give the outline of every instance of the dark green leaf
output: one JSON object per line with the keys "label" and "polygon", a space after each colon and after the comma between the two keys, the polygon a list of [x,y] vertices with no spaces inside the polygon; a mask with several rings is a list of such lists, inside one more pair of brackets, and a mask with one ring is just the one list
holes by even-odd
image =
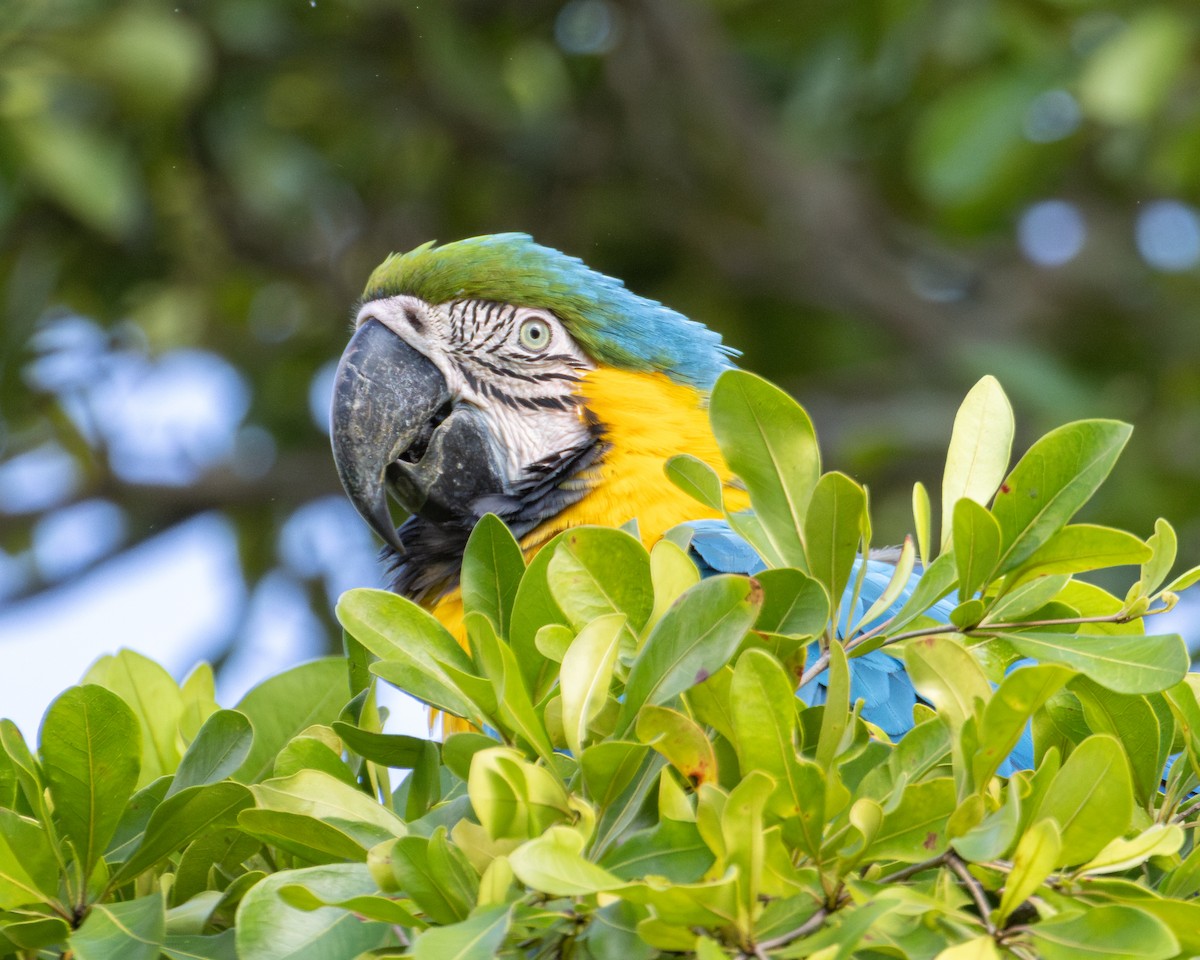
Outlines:
{"label": "dark green leaf", "polygon": [[757,515],[772,546],[786,564],[808,571],[803,539],[807,509],[820,476],[820,454],[811,420],[800,406],[783,391],[752,373],[730,369],[719,377],[710,397],[710,415],[713,431],[727,465],[745,484]]}
{"label": "dark green leaf", "polygon": [[243,714],[233,710],[220,710],[208,717],[181,760],[167,794],[168,797],[188,787],[218,782],[233,774],[246,760],[252,745],[253,731],[249,719]]}
{"label": "dark green leaf", "polygon": [[162,894],[156,892],[150,896],[119,903],[94,904],[83,923],[69,938],[70,948],[79,960],[159,960],[166,929],[165,909]]}
{"label": "dark green leaf", "polygon": [[695,457],[687,454],[680,454],[669,458],[665,465],[666,475],[678,488],[708,508],[719,513],[723,511],[723,499],[720,479],[716,472],[707,464]]}
{"label": "dark green leaf", "polygon": [[519,545],[504,523],[493,514],[487,513],[473,528],[463,555],[461,575],[463,601],[465,611],[481,613],[490,619],[501,637],[507,637],[513,602],[525,568],[524,559]]}
{"label": "dark green leaf", "polygon": [[253,744],[249,754],[233,776],[242,783],[255,782],[270,774],[276,757],[285,744],[301,731],[314,724],[328,724],[337,718],[349,695],[349,690],[345,664],[340,658],[328,658],[299,665],[266,680],[249,691],[239,702],[236,709],[249,718],[254,730]]}
{"label": "dark green leaf", "polygon": [[138,781],[141,746],[137,719],[119,696],[95,684],[69,688],[52,703],[43,720],[39,740],[42,768],[54,805],[54,813],[66,838],[74,844],[87,876],[110,841]]}
{"label": "dark green leaf", "polygon": [[662,704],[708,677],[727,662],[756,618],[763,593],[754,580],[725,574],[707,579],[687,591],[668,611],[654,628],[631,667],[625,689],[625,697],[617,723],[618,731],[628,730],[643,704]]}
{"label": "dark green leaf", "polygon": [[1081,506],[1087,502],[1112,469],[1132,430],[1127,424],[1108,420],[1089,420],[1074,422],[1055,429],[1036,442],[1021,459],[1002,485],[993,505],[993,513],[1002,531],[999,572],[1004,573],[1021,565],[1066,524]]}

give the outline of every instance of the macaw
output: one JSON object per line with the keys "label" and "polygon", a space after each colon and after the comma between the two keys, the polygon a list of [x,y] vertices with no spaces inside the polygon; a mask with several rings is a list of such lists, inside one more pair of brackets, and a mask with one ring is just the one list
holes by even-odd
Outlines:
{"label": "macaw", "polygon": [[[725,466],[708,422],[706,394],[735,356],[717,333],[658,302],[636,295],[618,281],[518,232],[423,246],[388,258],[371,274],[335,378],[330,432],[338,474],[354,507],[384,541],[394,563],[394,590],[428,607],[461,640],[462,603],[457,581],[463,551],[474,523],[488,511],[503,518],[530,557],[560,531],[581,524],[621,525],[633,518],[647,547],[681,522],[692,525],[691,554],[703,573],[755,573],[764,568],[759,555],[716,514],[679,490],[664,474],[664,462],[674,454],[692,454],[717,468],[730,510],[748,509],[748,497]],[[864,701],[863,717],[894,738],[911,729],[917,695],[899,660],[880,649],[851,661],[851,698]],[[882,594],[895,569],[884,561],[864,560],[868,567],[855,611],[845,598],[845,617],[856,619]],[[823,675],[798,692],[810,704],[824,702]],[[388,511],[389,493],[411,514],[397,530]],[[891,616],[905,601],[907,590],[878,620]],[[945,600],[933,615],[947,616],[952,604]]]}

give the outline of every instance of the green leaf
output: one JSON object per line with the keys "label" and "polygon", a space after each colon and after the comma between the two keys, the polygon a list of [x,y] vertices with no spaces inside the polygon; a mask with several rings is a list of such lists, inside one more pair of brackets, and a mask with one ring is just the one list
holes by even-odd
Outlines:
{"label": "green leaf", "polygon": [[407,828],[402,820],[367,794],[320,770],[305,770],[289,777],[269,780],[251,787],[259,808],[299,814],[330,822],[352,833],[358,827],[365,848],[389,837],[404,836]]}
{"label": "green leaf", "polygon": [[497,956],[507,934],[511,916],[510,906],[502,905],[483,910],[460,922],[439,928],[431,928],[421,933],[414,942],[411,954],[416,960],[490,960]]}
{"label": "green leaf", "polygon": [[1184,830],[1177,824],[1155,823],[1130,840],[1122,837],[1114,838],[1089,861],[1079,868],[1080,874],[1087,875],[1122,872],[1139,865],[1154,856],[1171,856],[1179,851],[1184,841]]}
{"label": "green leaf", "polygon": [[365,863],[330,865],[283,871],[266,877],[245,895],[238,906],[236,918],[238,960],[329,960],[353,957],[391,942],[391,930],[387,925],[363,921],[346,911],[333,906],[311,911],[296,909],[279,896],[279,889],[294,884],[302,885],[327,902],[343,901],[355,896],[373,894],[378,890]]}
{"label": "green leaf", "polygon": [[480,519],[472,530],[463,555],[461,571],[461,584],[464,609],[468,612],[482,613],[491,620],[500,636],[507,637],[514,599],[526,566],[520,546],[503,522],[493,514],[489,513]]}
{"label": "green leaf", "polygon": [[823,474],[813,490],[804,521],[804,533],[808,572],[825,587],[831,598],[841,599],[858,551],[866,502],[865,490],[840,471]]}
{"label": "green leaf", "polygon": [[509,639],[528,688],[539,701],[552,682],[553,672],[547,659],[537,648],[536,639],[539,629],[550,624],[560,624],[569,628],[571,622],[555,601],[548,582],[548,568],[562,534],[543,547],[530,561],[517,589],[510,621]]}
{"label": "green leaf", "polygon": [[829,648],[829,666],[826,675],[826,700],[821,716],[821,722],[815,752],[815,759],[819,768],[827,770],[832,768],[846,729],[850,721],[850,675],[848,661],[840,643],[832,643]]}
{"label": "green leaf", "polygon": [[933,558],[930,551],[932,538],[931,521],[931,506],[929,494],[924,485],[918,481],[913,486],[912,504],[917,550],[922,566],[927,566],[932,562]]}
{"label": "green leaf", "polygon": [[0,809],[0,911],[50,901],[57,897],[59,885],[59,869],[50,837],[38,822],[21,816],[12,810]]}
{"label": "green leaf", "polygon": [[[951,537],[958,503],[964,498],[982,506],[987,504],[999,487],[1009,463],[1014,431],[1014,419],[1010,403],[998,381],[989,375],[978,381],[968,393],[956,414],[943,475],[942,488],[942,545],[944,549]],[[922,557],[929,561],[929,555],[923,548]]]}
{"label": "green leaf", "polygon": [[619,877],[582,857],[584,838],[574,829],[555,825],[541,835],[524,843],[508,856],[514,873],[520,881],[535,890],[553,896],[584,896],[618,888],[623,885]]}
{"label": "green leaf", "polygon": [[714,855],[702,838],[694,822],[662,818],[655,827],[635,833],[603,857],[599,865],[623,880],[633,880],[651,875],[666,878],[673,883],[690,883],[698,881],[714,862]]}
{"label": "green leaf", "polygon": [[1142,563],[1139,580],[1135,587],[1139,594],[1145,596],[1152,595],[1164,581],[1175,562],[1177,551],[1177,536],[1172,526],[1162,518],[1158,518],[1155,523],[1155,533],[1148,538],[1146,545],[1150,550],[1150,557]]}
{"label": "green leaf", "polygon": [[1033,714],[1070,679],[1074,672],[1060,665],[1052,664],[1023,665],[1009,673],[985,704],[978,732],[978,745],[972,759],[974,782],[982,788],[1015,747]]}
{"label": "green leaf", "polygon": [[1128,762],[1119,742],[1113,736],[1098,734],[1087,738],[1070,755],[1052,782],[1036,814],[1037,818],[1052,818],[1058,825],[1061,836],[1061,853],[1058,865],[1078,864],[1094,857],[1105,845],[1128,829],[1135,808]]}
{"label": "green leaf", "polygon": [[557,604],[567,616],[575,629],[579,630],[599,616],[615,613],[625,614],[634,633],[640,631],[649,618],[654,606],[649,554],[638,540],[622,531],[601,527],[578,527],[567,531],[557,542],[547,570],[549,587]]}
{"label": "green leaf", "polygon": [[405,735],[370,732],[343,721],[335,721],[332,725],[334,732],[340,737],[347,748],[368,760],[390,768],[411,769],[422,757],[428,741],[424,738]]}
{"label": "green leaf", "polygon": [[[961,835],[951,840],[951,844],[958,854],[968,861],[984,862],[1001,857],[1011,848],[1016,839],[1020,825],[1022,808],[1019,782],[1015,778],[1009,780],[1005,801],[999,808],[988,815],[979,823]],[[977,783],[982,781],[977,777]]]}
{"label": "green leaf", "polygon": [[1054,575],[1039,578],[1019,585],[1010,592],[1006,591],[992,606],[987,618],[989,623],[998,623],[1024,620],[1032,613],[1042,608],[1060,594],[1070,581],[1069,575]]}
{"label": "green leaf", "polygon": [[601,615],[583,627],[564,655],[559,678],[563,725],[568,745],[573,753],[580,753],[589,737],[589,726],[606,704],[615,666],[627,620],[623,613]]}
{"label": "green leaf", "polygon": [[256,782],[270,773],[277,755],[295,735],[314,724],[328,724],[338,718],[342,707],[350,696],[345,661],[340,658],[327,658],[299,665],[267,679],[250,690],[236,705],[236,709],[248,717],[254,729],[254,738],[250,753],[232,777],[244,783]]}
{"label": "green leaf", "polygon": [[45,802],[42,772],[40,766],[27,745],[21,732],[10,719],[0,719],[0,744],[12,766],[12,771],[28,806],[44,823],[49,824],[49,817]]}
{"label": "green leaf", "polygon": [[958,574],[959,585],[958,594],[961,600],[971,598],[989,582],[994,572],[999,557],[1001,533],[999,525],[988,510],[972,499],[962,498],[954,507],[952,516],[953,546]]}
{"label": "green leaf", "polygon": [[866,857],[878,860],[895,860],[903,862],[919,862],[936,856],[946,849],[948,841],[946,829],[947,823],[957,804],[954,780],[944,777],[910,784],[905,788],[898,805],[884,816],[884,820],[866,852]]}
{"label": "green leaf", "polygon": [[664,756],[695,789],[705,783],[716,784],[718,779],[717,760],[711,741],[699,725],[683,713],[664,707],[648,705],[643,707],[637,718],[636,729],[638,738]]}
{"label": "green leaf", "polygon": [[79,960],[158,960],[166,933],[165,910],[162,894],[157,892],[152,895],[120,903],[94,903],[82,925],[72,933],[68,941],[75,957]]}
{"label": "green leaf", "polygon": [[45,780],[53,801],[55,818],[61,823],[65,838],[75,845],[85,876],[90,874],[110,840],[138,781],[141,748],[139,726],[132,711],[119,696],[97,685],[70,687],[51,704],[43,720],[39,736],[39,748]]}
{"label": "green leaf", "polygon": [[918,692],[933,705],[954,731],[960,730],[967,719],[974,715],[976,701],[988,701],[991,695],[991,687],[981,667],[969,651],[960,643],[938,634],[917,639],[905,646],[905,661],[910,679]]}
{"label": "green leaf", "polygon": [[474,812],[493,840],[507,838],[522,840],[540,833],[553,824],[571,815],[568,796],[560,780],[549,769],[529,763],[514,750],[506,747],[494,747],[476,752],[472,759],[468,785],[468,792]]}
{"label": "green leaf", "polygon": [[82,682],[100,685],[121,697],[133,712],[141,729],[142,756],[138,789],[165,775],[175,773],[181,757],[177,743],[184,704],[180,687],[164,668],[146,657],[131,650],[124,649],[114,656],[102,656],[88,671]]}
{"label": "green leaf", "polygon": [[656,625],[632,665],[626,682],[625,697],[617,723],[618,732],[629,729],[642,705],[664,703],[705,679],[728,661],[755,620],[762,601],[762,590],[755,581],[740,576],[722,575],[708,578],[687,591]]}
{"label": "green leaf", "polygon": [[643,632],[653,628],[671,606],[685,591],[700,581],[700,573],[695,564],[684,549],[664,537],[653,545],[650,553],[651,563],[651,577],[654,593],[654,608]]}
{"label": "green leaf", "polygon": [[1029,934],[1042,960],[1086,960],[1090,958],[1136,957],[1140,960],[1166,960],[1179,954],[1179,942],[1169,928],[1159,919],[1132,905],[1104,904],[1087,907],[1080,913],[1062,913],[1031,926]]}
{"label": "green leaf", "polygon": [[1147,803],[1158,793],[1173,734],[1173,728],[1165,730],[1158,714],[1146,696],[1115,694],[1085,678],[1079,678],[1072,686],[1072,691],[1080,702],[1084,718],[1092,732],[1110,734],[1122,742],[1130,762],[1136,794],[1141,802]]}
{"label": "green leaf", "polygon": [[306,814],[279,810],[250,808],[242,811],[238,819],[239,827],[249,835],[311,863],[331,863],[343,861],[363,861],[375,838],[353,836],[349,830],[311,817]]}
{"label": "green leaf", "polygon": [[[429,667],[412,658],[406,661],[398,660],[381,661],[371,664],[371,672],[400,690],[438,710],[467,719],[477,726],[485,725],[484,715],[489,712],[482,707],[494,706],[493,702],[479,705],[469,697],[438,667]],[[491,684],[476,677],[485,693],[492,691]]]}
{"label": "green leaf", "polygon": [[1137,634],[1068,634],[1045,631],[1005,632],[1000,636],[1022,655],[1040,660],[1062,663],[1074,668],[1104,687],[1120,693],[1139,694],[1160,692],[1180,681],[1187,673],[1189,662],[1185,644],[1179,635],[1148,636]]}
{"label": "green leaf", "polygon": [[816,636],[824,631],[830,616],[830,600],[825,588],[816,580],[796,568],[777,568],[765,570],[755,575],[763,591],[763,603],[754,625],[754,631],[804,639]]}
{"label": "green leaf", "polygon": [[311,911],[327,906],[334,906],[351,911],[363,918],[400,926],[421,928],[426,925],[417,915],[409,910],[405,904],[411,905],[411,901],[400,901],[381,896],[361,895],[338,901],[325,901],[306,887],[296,883],[280,888],[279,895],[288,904],[302,910]]}
{"label": "green leaf", "polygon": [[665,467],[666,476],[678,488],[708,508],[719,513],[724,511],[721,482],[719,476],[708,464],[693,456],[686,454],[671,456],[666,462]]}
{"label": "green leaf", "polygon": [[1040,887],[1061,860],[1061,834],[1057,823],[1052,819],[1040,819],[1031,826],[1019,840],[1013,859],[1013,866],[1006,881],[998,908],[994,914],[994,921],[1001,926],[1009,915]]}
{"label": "green leaf", "polygon": [[911,537],[906,536],[893,572],[885,589],[866,611],[858,622],[852,625],[846,636],[852,636],[865,626],[869,627],[890,608],[906,589],[911,575],[915,566],[916,554]]}
{"label": "green leaf", "polygon": [[1000,525],[1002,534],[999,572],[1004,573],[1021,565],[1066,524],[1081,506],[1086,503],[1110,472],[1133,429],[1128,424],[1108,420],[1089,420],[1074,422],[1055,429],[1037,441],[1022,458],[1002,485],[991,510]]}
{"label": "green leaf", "polygon": [[466,615],[465,624],[471,645],[492,687],[497,705],[495,714],[499,722],[509,733],[517,735],[549,763],[554,751],[544,724],[536,712],[511,647],[498,638],[490,621],[475,613]]}
{"label": "green leaf", "polygon": [[168,933],[163,944],[163,953],[168,960],[238,960],[236,949],[236,930],[228,929],[219,934],[213,935],[184,935]]}
{"label": "green leaf", "polygon": [[744,482],[756,514],[774,550],[787,564],[808,571],[803,538],[807,509],[820,477],[820,454],[811,420],[802,408],[782,390],[753,374],[738,370],[727,370],[718,378],[710,397],[710,417],[714,434],[728,467]]}
{"label": "green leaf", "polygon": [[143,839],[133,854],[114,874],[113,885],[118,885],[155,865],[172,853],[181,849],[212,827],[234,824],[241,810],[253,806],[254,798],[245,786],[234,781],[187,787],[172,796],[168,796],[151,814]]}
{"label": "green leaf", "polygon": [[586,748],[581,754],[581,767],[584,783],[590,798],[602,811],[615,802],[636,775],[649,749],[645,744],[619,740],[604,740]]}
{"label": "green leaf", "polygon": [[901,608],[890,621],[889,631],[894,633],[917,618],[923,615],[939,600],[950,592],[957,580],[956,562],[952,551],[945,551],[926,568],[912,592]]}
{"label": "green leaf", "polygon": [[411,601],[390,592],[376,589],[358,588],[345,592],[338,601],[336,613],[340,623],[361,643],[382,660],[413,660],[436,671],[446,664],[468,674],[475,672],[469,655],[442,624],[434,616]]}
{"label": "green leaf", "polygon": [[252,744],[253,732],[250,720],[242,713],[232,710],[219,710],[208,717],[181,760],[167,793],[168,797],[190,787],[218,782],[232,775],[246,761]]}
{"label": "green leaf", "polygon": [[1152,552],[1150,547],[1134,535],[1119,529],[1089,524],[1067,525],[1048,539],[1046,543],[1009,575],[1013,584],[1037,577],[1058,574],[1071,574],[1114,566],[1140,564],[1150,559]]}

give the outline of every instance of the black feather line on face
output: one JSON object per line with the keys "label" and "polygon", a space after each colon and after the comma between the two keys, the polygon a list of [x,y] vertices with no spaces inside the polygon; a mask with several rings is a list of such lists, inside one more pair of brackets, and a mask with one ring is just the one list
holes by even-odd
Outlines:
{"label": "black feather line on face", "polygon": [[398,532],[406,551],[402,556],[386,545],[381,552],[381,558],[388,562],[392,590],[416,602],[429,604],[459,585],[462,557],[471,531],[480,517],[489,512],[499,515],[519,539],[588,494],[593,487],[595,470],[610,446],[604,439],[602,426],[592,420],[590,439],[584,444],[531,465],[523,479],[511,494],[485,497],[473,504],[472,516],[448,523],[436,524],[414,515],[402,524]]}

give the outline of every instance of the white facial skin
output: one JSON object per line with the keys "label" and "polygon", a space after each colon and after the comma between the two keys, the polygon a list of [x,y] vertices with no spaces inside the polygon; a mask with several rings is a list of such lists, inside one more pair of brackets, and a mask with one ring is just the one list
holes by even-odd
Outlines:
{"label": "white facial skin", "polygon": [[591,434],[575,392],[581,376],[594,367],[557,318],[547,310],[475,300],[430,304],[413,296],[404,295],[366,302],[356,316],[355,328],[374,317],[437,366],[456,402],[468,403],[481,410],[506,459],[507,480],[518,483],[531,465],[551,460],[588,442]]}

